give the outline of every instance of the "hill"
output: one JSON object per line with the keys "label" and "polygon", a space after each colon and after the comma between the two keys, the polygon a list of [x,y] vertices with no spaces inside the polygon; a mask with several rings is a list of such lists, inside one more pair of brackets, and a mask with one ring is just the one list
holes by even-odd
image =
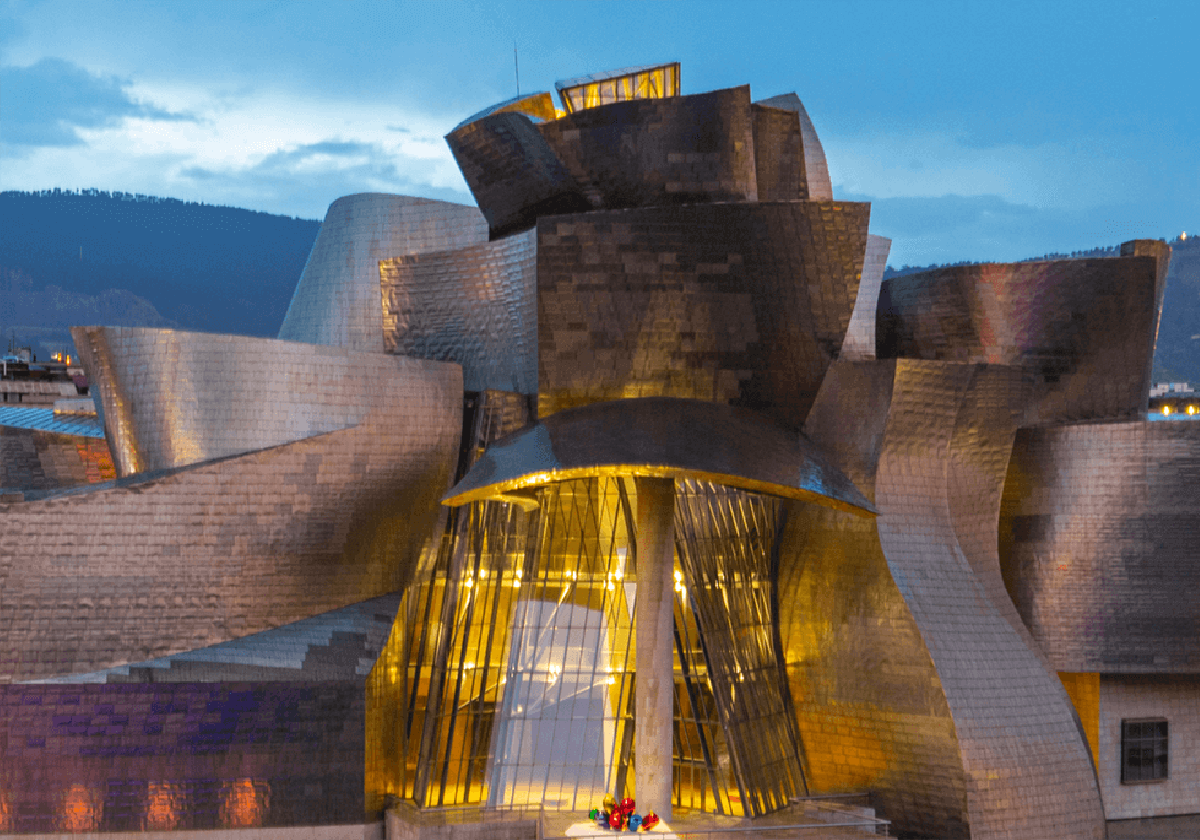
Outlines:
{"label": "hill", "polygon": [[34,193],[0,192],[0,291],[9,291],[0,310],[0,327],[6,338],[15,330],[18,343],[62,345],[59,325],[65,322],[158,326],[269,337],[276,335],[321,223],[240,209],[123,193],[54,190]]}

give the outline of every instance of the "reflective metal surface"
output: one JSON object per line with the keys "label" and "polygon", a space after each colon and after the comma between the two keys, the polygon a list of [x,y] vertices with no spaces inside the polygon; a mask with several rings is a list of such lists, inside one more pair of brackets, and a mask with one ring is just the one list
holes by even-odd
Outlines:
{"label": "reflective metal surface", "polygon": [[75,327],[72,332],[82,362],[89,375],[120,476],[154,470],[168,469],[271,447],[354,426],[390,406],[389,399],[408,384],[410,372],[425,378],[420,363],[331,347],[267,339],[155,329],[112,327]]}
{"label": "reflective metal surface", "polygon": [[867,239],[868,205],[842,202],[776,202],[702,205],[604,212],[541,219],[538,224],[539,416],[594,402],[649,396],[678,397],[728,403],[761,410],[780,425],[799,430],[827,368],[843,344],[857,294]]}
{"label": "reflective metal surface", "polygon": [[498,390],[532,394],[537,392],[537,332],[535,267],[536,239],[533,230],[494,241],[449,251],[407,256],[380,261],[384,346],[386,352],[404,356],[455,362],[463,366],[464,387],[468,391]]}
{"label": "reflective metal surface", "polygon": [[867,243],[862,274],[850,322],[839,358],[846,360],[874,359],[876,355],[876,311],[884,273],[892,240],[869,233]]}
{"label": "reflective metal surface", "polygon": [[1154,347],[1170,248],[1164,243],[1148,240],[1123,243],[1121,257],[947,267],[932,271],[894,277],[884,284],[880,299],[877,331],[878,356],[1021,365],[1033,377],[1035,388],[1024,423],[1030,425],[1101,419],[1136,419],[1145,413]]}
{"label": "reflective metal surface", "polygon": [[525,491],[560,480],[603,475],[691,478],[813,502],[862,515],[873,513],[872,505],[807,439],[790,434],[754,413],[712,403],[658,398],[606,402],[558,413],[489,446],[474,468],[446,495],[445,504],[454,505]]}
{"label": "reflective metal surface", "polygon": [[64,487],[98,483],[115,478],[116,472],[107,444],[102,438],[4,426],[0,426],[0,491],[7,494],[30,490],[51,490]]}
{"label": "reflective metal surface", "polygon": [[447,135],[446,140],[470,189],[486,219],[493,239],[511,232],[531,227],[539,215],[579,212],[592,208],[580,185],[529,117],[519,113],[503,112],[489,115],[458,128]]}
{"label": "reflective metal surface", "polygon": [[793,92],[761,100],[755,104],[773,108],[790,110],[796,112],[798,116],[803,146],[804,162],[804,173],[807,187],[806,197],[811,200],[833,200],[832,189],[828,171],[827,160],[811,119],[798,96]]}
{"label": "reflective metal surface", "polygon": [[1200,478],[1200,429],[1191,423],[1140,422],[1067,426],[1018,432],[1008,471],[999,530],[1004,579],[1023,619],[1057,671],[1131,673],[1194,673],[1200,670],[1200,653],[1195,642],[1200,624],[1200,578],[1195,570],[1196,535],[1200,530],[1195,491]]}
{"label": "reflective metal surface", "polygon": [[35,501],[0,504],[4,539],[0,542],[0,682],[85,673],[225,642],[395,591],[406,585],[442,514],[438,502],[452,478],[461,424],[461,377],[456,365],[368,354],[362,363],[380,374],[354,398],[366,401],[367,411],[358,426],[247,454],[160,473],[149,473]]}
{"label": "reflective metal surface", "polygon": [[[812,788],[835,789],[853,781],[883,792],[889,817],[907,830],[947,836],[1009,831],[1040,837],[1103,836],[1103,815],[1089,754],[1063,686],[1029,647],[1027,636],[1014,627],[1010,611],[997,607],[996,577],[983,532],[996,515],[1001,457],[1021,406],[1020,393],[1009,386],[1019,371],[961,364],[903,361],[837,365],[843,387],[821,392],[836,403],[882,406],[866,393],[872,386],[887,394],[869,367],[895,370],[883,427],[875,416],[840,431],[862,447],[847,463],[851,474],[874,466],[878,537],[825,514],[808,516],[810,530],[831,532],[829,537],[791,536],[800,562],[781,556],[781,602],[795,605],[787,632],[780,622]],[[836,714],[867,760],[857,764],[841,761],[836,741],[811,724],[805,713]],[[822,567],[828,574],[862,576],[853,586],[835,585],[838,591],[860,595],[828,598],[820,588]],[[832,430],[827,418],[836,413],[820,405],[806,431],[820,441]],[[913,713],[924,717],[922,738],[915,740],[902,723]],[[885,681],[856,679],[865,664]],[[951,498],[967,491],[975,498]],[[887,679],[908,685],[887,687]]]}
{"label": "reflective metal surface", "polygon": [[487,225],[481,213],[475,208],[435,200],[377,193],[363,193],[339,198],[331,204],[303,271],[279,334],[279,339],[345,347],[353,351],[376,352],[382,351],[378,261],[401,255],[465,246],[487,240]]}
{"label": "reflective metal surface", "polygon": [[757,200],[753,131],[749,86],[743,86],[694,95],[618,102],[584,110],[536,127],[597,208],[611,209],[722,201],[753,201]]}

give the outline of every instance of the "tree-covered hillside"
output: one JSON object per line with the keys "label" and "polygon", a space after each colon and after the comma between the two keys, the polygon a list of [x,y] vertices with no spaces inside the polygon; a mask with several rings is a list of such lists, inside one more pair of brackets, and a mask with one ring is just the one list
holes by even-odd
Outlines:
{"label": "tree-covered hillside", "polygon": [[[8,295],[7,305],[0,305],[0,326],[6,339],[15,329],[18,342],[46,345],[45,330],[53,331],[65,316],[83,318],[86,323],[141,320],[144,326],[174,325],[184,329],[263,336],[276,335],[321,223],[240,209],[121,193],[52,190],[35,193],[0,192],[0,285],[20,288],[20,301]],[[44,294],[45,316],[39,320],[36,301]],[[121,289],[131,297],[120,301],[107,293]]]}

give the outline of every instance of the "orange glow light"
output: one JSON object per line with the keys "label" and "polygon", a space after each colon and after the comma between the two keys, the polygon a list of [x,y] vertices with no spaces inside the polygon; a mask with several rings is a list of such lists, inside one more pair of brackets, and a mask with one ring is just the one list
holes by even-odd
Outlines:
{"label": "orange glow light", "polygon": [[145,829],[150,830],[172,830],[178,825],[182,809],[182,793],[177,786],[166,783],[157,783],[151,782],[147,794]]}
{"label": "orange glow light", "polygon": [[221,824],[230,828],[253,827],[261,826],[266,813],[269,795],[265,782],[256,783],[249,778],[241,778],[226,785],[221,808]]}
{"label": "orange glow light", "polygon": [[59,820],[62,831],[75,832],[94,831],[98,829],[101,820],[102,806],[97,795],[83,784],[75,783],[67,791],[64,797],[62,811]]}

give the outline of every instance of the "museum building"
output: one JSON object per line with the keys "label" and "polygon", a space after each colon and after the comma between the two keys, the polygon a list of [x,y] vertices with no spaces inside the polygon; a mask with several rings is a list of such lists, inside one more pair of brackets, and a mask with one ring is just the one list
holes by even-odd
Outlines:
{"label": "museum building", "polygon": [[331,204],[277,339],[116,327],[74,328],[115,475],[52,465],[98,457],[96,448],[47,431],[12,433],[38,477],[0,495],[0,835],[322,826],[366,837],[389,806],[491,809],[528,804],[584,812],[608,792],[656,810],[762,816],[808,794],[867,792],[898,835],[955,838],[1103,838],[1106,819],[1200,811],[1199,575],[1191,571],[1200,424],[1146,422],[1147,394],[1170,249],[1158,240],[1125,242],[1118,257],[951,267],[882,280],[891,241],[869,233],[870,205],[833,200],[824,151],[796,94],[755,101],[748,86],[682,96],[678,63],[589,75],[476,113],[446,136],[479,208],[384,194],[349,195]]}

